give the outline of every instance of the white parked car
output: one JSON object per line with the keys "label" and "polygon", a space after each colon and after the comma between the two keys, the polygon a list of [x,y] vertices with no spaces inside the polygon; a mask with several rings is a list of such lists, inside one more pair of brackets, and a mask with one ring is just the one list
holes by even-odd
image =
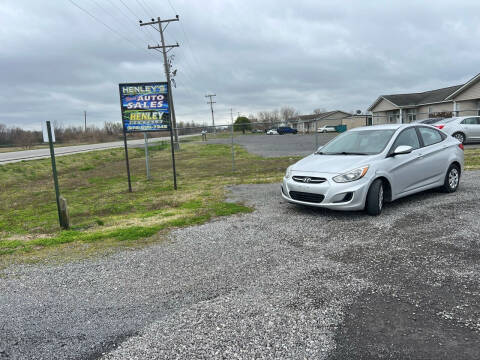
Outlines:
{"label": "white parked car", "polygon": [[316,130],[320,133],[335,132],[336,132],[335,127],[329,126],[324,126],[319,128]]}
{"label": "white parked car", "polygon": [[480,141],[480,116],[465,116],[461,117],[456,117],[439,120],[439,121],[433,124],[437,128],[454,137],[462,143],[472,142],[476,141]]}
{"label": "white parked car", "polygon": [[266,134],[269,135],[278,135],[278,133],[276,129],[271,129],[267,131]]}
{"label": "white parked car", "polygon": [[316,152],[299,161],[288,168],[281,187],[282,197],[292,203],[341,210],[366,210],[369,215],[377,215],[381,213],[384,203],[412,194],[432,188],[441,188],[447,192],[457,191],[464,165],[464,156],[463,145],[457,140],[432,126],[412,123],[413,124],[390,124],[356,128],[340,134]]}

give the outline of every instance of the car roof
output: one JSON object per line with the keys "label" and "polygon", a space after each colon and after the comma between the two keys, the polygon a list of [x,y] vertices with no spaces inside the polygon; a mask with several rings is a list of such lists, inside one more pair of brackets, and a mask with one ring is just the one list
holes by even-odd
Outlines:
{"label": "car roof", "polygon": [[[450,119],[462,119],[476,117],[480,117],[480,116],[476,115],[471,115],[469,116],[463,116],[457,117],[453,117],[447,118]],[[446,117],[445,119],[441,119],[443,120],[447,120],[447,119]]]}
{"label": "car roof", "polygon": [[355,128],[350,130],[351,131],[373,130],[396,130],[402,127],[406,127],[412,125],[410,124],[384,124],[380,125],[375,125],[360,127]]}

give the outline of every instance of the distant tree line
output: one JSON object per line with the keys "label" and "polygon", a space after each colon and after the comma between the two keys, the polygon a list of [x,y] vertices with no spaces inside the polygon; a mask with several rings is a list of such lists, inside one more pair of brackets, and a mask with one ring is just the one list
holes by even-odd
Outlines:
{"label": "distant tree line", "polygon": [[[107,122],[101,127],[93,125],[87,127],[86,129],[82,126],[65,126],[61,123],[55,121],[52,123],[55,131],[56,142],[62,144],[91,143],[97,143],[115,141],[123,139],[122,124],[119,122]],[[20,147],[25,149],[29,149],[36,145],[43,144],[43,136],[41,131],[30,130],[26,130],[19,127],[9,127],[0,123],[0,147]],[[179,135],[193,134],[199,132],[199,126],[191,122],[179,122],[177,125]],[[168,132],[157,132],[148,134],[151,137],[169,136]],[[129,139],[138,138],[143,138],[143,133],[127,134]]]}
{"label": "distant tree line", "polygon": [[[79,126],[65,126],[58,122],[53,121],[53,125],[55,133],[56,143],[92,143],[118,140],[122,138],[122,127],[121,123],[106,122],[102,128],[95,126],[90,126],[86,128]],[[5,147],[13,146],[28,149],[43,143],[43,136],[41,131],[27,130],[17,127],[8,127],[4,124],[0,124],[0,146]]]}
{"label": "distant tree line", "polygon": [[18,127],[8,127],[4,124],[0,124],[0,146],[11,146],[22,147],[26,149],[30,148],[34,145],[40,143],[42,140],[42,135],[40,131],[34,131],[24,130]]}
{"label": "distant tree line", "polygon": [[255,114],[248,115],[248,118],[251,123],[251,129],[262,130],[266,130],[272,128],[276,128],[282,124],[286,124],[288,120],[295,117],[299,115],[298,111],[292,107],[286,106],[279,109],[274,109],[270,111],[261,111]]}

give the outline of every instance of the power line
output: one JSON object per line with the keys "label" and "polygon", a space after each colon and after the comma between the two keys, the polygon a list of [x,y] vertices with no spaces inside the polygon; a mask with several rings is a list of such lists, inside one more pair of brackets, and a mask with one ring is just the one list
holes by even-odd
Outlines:
{"label": "power line", "polygon": [[171,116],[172,121],[172,126],[174,129],[175,142],[178,147],[178,133],[176,129],[176,120],[173,99],[173,93],[171,83],[171,62],[167,58],[167,53],[174,48],[179,47],[178,43],[174,45],[165,45],[165,41],[164,32],[166,25],[164,28],[163,24],[167,24],[167,25],[171,22],[178,22],[179,18],[177,14],[176,18],[173,19],[161,20],[159,16],[156,21],[152,19],[152,21],[144,23],[139,19],[140,26],[153,26],[158,24],[158,30],[160,34],[161,45],[154,45],[152,46],[148,45],[148,49],[152,49],[158,51],[161,49],[163,56],[165,71],[168,86],[169,96],[169,105]]}
{"label": "power line", "polygon": [[140,47],[134,42],[130,39],[126,37],[110,26],[101,20],[90,12],[84,8],[80,6],[72,0],[69,0],[72,4],[84,12],[91,17],[96,21],[104,26],[110,31],[115,34],[119,37],[127,41],[137,48],[142,48],[140,49],[144,50],[146,49]]}
{"label": "power line", "polygon": [[[140,20],[141,18],[137,13],[133,11],[131,7],[126,4],[123,0],[119,0],[122,4],[133,16],[136,21]],[[146,30],[143,28],[141,28],[141,30],[145,35],[150,37],[152,40],[154,39],[151,33]]]}
{"label": "power line", "polygon": [[[135,30],[138,30],[136,23],[139,19],[134,15],[134,22],[131,21],[131,18],[129,14],[127,13],[119,6],[112,0],[108,0],[110,4],[118,10],[118,12],[122,14],[123,16],[127,21],[127,23],[135,27]],[[140,29],[139,31],[144,37],[147,42],[149,41],[147,33]],[[127,6],[121,1],[123,0],[119,0],[124,4],[122,5]]]}
{"label": "power line", "polygon": [[149,9],[147,10],[151,13],[154,13],[155,11],[149,6],[145,0],[139,0],[145,5],[145,7]]}
{"label": "power line", "polygon": [[137,4],[144,10],[147,16],[149,16],[150,13],[142,3],[138,0],[136,0]]}
{"label": "power line", "polygon": [[[102,11],[105,13],[107,13],[116,24],[118,22],[117,17],[113,15],[112,11],[110,11],[110,9],[105,8],[105,7],[95,0],[89,0],[93,3]],[[137,41],[144,42],[145,40],[140,37],[136,35],[136,31],[134,35],[133,32],[131,35],[135,37]],[[130,24],[132,23],[130,22],[126,22]],[[111,2],[112,4],[111,0],[107,0]],[[148,43],[148,38],[147,41]]]}
{"label": "power line", "polygon": [[137,16],[135,12],[132,11],[130,7],[126,4],[125,3],[123,0],[119,0],[127,9],[136,19],[137,21],[141,18]]}
{"label": "power line", "polygon": [[[203,72],[203,70],[201,66],[201,62],[196,56],[191,46],[190,41],[190,40],[183,25],[184,24],[180,22],[180,26],[185,39],[185,42],[187,46],[187,49],[191,58],[198,68]],[[178,14],[178,13],[176,9],[173,5],[171,1],[172,0],[167,0],[170,7],[173,10],[174,14]]]}

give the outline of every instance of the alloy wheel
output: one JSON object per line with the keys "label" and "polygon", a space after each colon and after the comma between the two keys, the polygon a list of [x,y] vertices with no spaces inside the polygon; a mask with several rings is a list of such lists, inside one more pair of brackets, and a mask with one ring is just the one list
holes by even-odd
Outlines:
{"label": "alloy wheel", "polygon": [[452,190],[457,188],[459,181],[459,173],[457,169],[453,167],[451,170],[450,170],[448,179],[449,185]]}
{"label": "alloy wheel", "polygon": [[455,134],[454,136],[457,140],[463,144],[463,143],[465,139],[463,134],[459,133]]}
{"label": "alloy wheel", "polygon": [[384,197],[384,193],[383,186],[382,184],[379,189],[378,202],[379,209],[381,210],[383,206]]}

